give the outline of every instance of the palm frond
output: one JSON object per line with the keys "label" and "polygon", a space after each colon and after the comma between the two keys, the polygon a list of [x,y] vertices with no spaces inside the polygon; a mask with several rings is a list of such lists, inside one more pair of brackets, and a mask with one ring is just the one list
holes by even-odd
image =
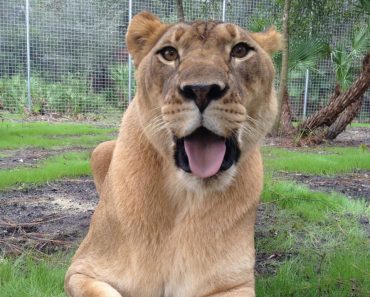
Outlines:
{"label": "palm frond", "polygon": [[342,90],[346,90],[350,86],[352,79],[351,71],[352,59],[350,55],[348,55],[345,49],[344,45],[340,45],[339,47],[332,51],[331,56],[334,67],[336,78],[336,80],[339,84]]}
{"label": "palm frond", "polygon": [[353,32],[351,40],[352,49],[350,54],[354,56],[355,57],[357,57],[365,53],[365,51],[368,51],[370,47],[370,27],[368,26],[362,26]]}
{"label": "palm frond", "polygon": [[323,58],[329,55],[330,49],[328,43],[322,41],[317,39],[308,39],[294,44],[290,50],[289,57],[289,70],[313,70],[318,62]]}
{"label": "palm frond", "polygon": [[359,0],[359,4],[357,5],[355,5],[359,8],[360,12],[364,12],[368,15],[370,15],[370,0]]}

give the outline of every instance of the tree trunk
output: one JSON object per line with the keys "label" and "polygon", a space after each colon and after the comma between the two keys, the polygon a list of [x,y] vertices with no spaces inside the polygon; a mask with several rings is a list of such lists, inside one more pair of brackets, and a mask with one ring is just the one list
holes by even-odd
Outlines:
{"label": "tree trunk", "polygon": [[363,66],[362,71],[356,80],[352,84],[348,90],[337,95],[338,92],[334,93],[329,101],[328,105],[315,113],[311,116],[300,126],[299,130],[302,135],[308,135],[312,131],[318,128],[325,126],[331,126],[336,120],[341,113],[350,105],[356,101],[360,100],[365,92],[370,86],[370,53],[367,53],[363,61]]}
{"label": "tree trunk", "polygon": [[277,99],[278,99],[278,112],[277,116],[272,132],[273,135],[278,135],[280,128],[280,123],[282,112],[283,99],[285,95],[285,92],[288,93],[287,89],[288,73],[288,61],[289,39],[289,18],[290,0],[285,0],[283,18],[283,27],[282,50],[282,63],[280,77],[279,91]]}
{"label": "tree trunk", "polygon": [[362,97],[351,104],[343,111],[332,125],[331,125],[326,133],[325,138],[331,140],[335,139],[339,134],[345,130],[346,126],[352,122],[352,121],[356,116],[360,110],[362,106],[363,100],[363,95]]}
{"label": "tree trunk", "polygon": [[333,101],[335,101],[337,97],[341,94],[341,89],[339,84],[337,83],[335,87],[334,92],[329,99],[328,104],[329,104]]}
{"label": "tree trunk", "polygon": [[284,92],[284,95],[282,99],[282,111],[280,123],[280,132],[281,134],[286,136],[291,135],[294,131],[295,129],[292,123],[292,116],[291,107],[289,101],[289,96],[287,88],[286,88]]}
{"label": "tree trunk", "polygon": [[177,8],[178,22],[183,22],[185,21],[184,12],[183,5],[183,1],[181,0],[177,0]]}

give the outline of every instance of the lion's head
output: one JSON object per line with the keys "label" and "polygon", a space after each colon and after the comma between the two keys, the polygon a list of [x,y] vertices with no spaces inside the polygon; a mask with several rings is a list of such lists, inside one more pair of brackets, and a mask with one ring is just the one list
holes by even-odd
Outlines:
{"label": "lion's head", "polygon": [[237,172],[238,165],[258,143],[271,127],[276,113],[276,100],[273,83],[274,77],[274,69],[270,54],[280,48],[281,40],[280,34],[273,29],[260,33],[251,33],[233,24],[211,21],[196,21],[192,23],[165,24],[152,14],[145,12],[135,16],[129,26],[127,36],[127,46],[136,66],[137,92],[134,100],[138,110],[138,115],[144,134],[161,154],[168,157],[183,179],[200,184],[227,184]]}

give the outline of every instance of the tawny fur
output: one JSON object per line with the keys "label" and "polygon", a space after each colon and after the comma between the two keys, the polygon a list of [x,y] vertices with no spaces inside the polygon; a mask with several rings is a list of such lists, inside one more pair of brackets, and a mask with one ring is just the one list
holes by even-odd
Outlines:
{"label": "tawny fur", "polygon": [[91,158],[91,168],[93,173],[94,181],[97,191],[100,196],[101,192],[101,187],[104,181],[106,174],[108,171],[111,161],[113,152],[115,145],[115,141],[114,140],[110,141],[107,141],[97,146],[92,153]]}
{"label": "tawny fur", "polygon": [[[258,145],[271,126],[276,113],[276,100],[273,88],[274,69],[269,54],[278,49],[280,42],[273,33],[273,42],[262,33],[249,33],[234,25],[211,22],[198,22],[190,24],[165,25],[148,12],[135,16],[129,27],[127,37],[128,48],[136,63],[138,88],[135,98],[123,116],[120,133],[117,140],[99,145],[92,155],[92,166],[95,184],[101,198],[92,219],[89,231],[75,255],[65,278],[65,290],[69,297],[243,297],[255,296],[254,287],[254,226],[263,180],[262,163]],[[202,180],[182,171],[176,167],[173,159],[174,149],[173,136],[184,137],[201,125],[224,137],[237,134],[241,153],[240,161],[227,171],[209,179]],[[211,102],[201,116],[194,103],[183,99],[178,92],[179,85],[199,82],[206,83],[220,82],[229,84],[230,89],[225,97]],[[229,59],[232,46],[241,41],[248,43],[254,49],[244,60]],[[158,51],[168,45],[177,46],[181,62],[169,63],[159,56]]]}

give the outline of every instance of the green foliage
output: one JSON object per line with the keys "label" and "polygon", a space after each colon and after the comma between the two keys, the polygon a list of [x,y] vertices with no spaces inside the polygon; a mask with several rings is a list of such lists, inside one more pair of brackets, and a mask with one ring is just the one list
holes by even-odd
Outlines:
{"label": "green foliage", "polygon": [[359,9],[360,13],[366,12],[365,13],[370,16],[370,0],[358,0],[359,4],[357,6]]}
{"label": "green foliage", "polygon": [[[39,79],[34,82],[34,87],[30,89],[45,95],[45,99],[41,97],[44,101],[45,107],[50,110],[67,113],[81,113],[94,111],[99,112],[104,106],[104,98],[100,95],[96,94],[89,90],[85,80],[73,77],[72,74],[62,78],[62,82],[53,83],[49,84]],[[40,96],[36,98],[36,102],[40,102]],[[35,98],[33,95],[32,98]]]}
{"label": "green foliage", "polygon": [[[117,97],[119,101],[117,102],[117,106],[127,106],[128,104],[129,97],[128,84],[129,73],[128,68],[128,64],[116,64],[110,67],[110,75],[114,83],[113,89],[114,91],[114,97]],[[131,94],[132,98],[134,97],[135,93],[135,82],[136,81],[132,80],[131,90]],[[133,65],[132,72],[133,73],[134,71],[134,67]]]}
{"label": "green foliage", "polygon": [[[316,67],[318,62],[330,54],[330,48],[328,43],[317,39],[312,38],[310,39],[302,40],[298,42],[294,42],[290,47],[289,51],[288,64],[290,75],[293,76],[292,72],[296,73],[299,75],[304,75],[305,70],[316,71]],[[275,64],[279,70],[281,67],[281,53],[275,56]]]}
{"label": "green foliage", "polygon": [[[111,87],[111,80],[108,69],[115,64],[124,62],[124,34],[128,19],[127,2],[123,1],[111,3],[107,1],[79,0],[68,0],[60,2],[38,1],[30,2],[31,13],[30,18],[31,63],[32,75],[31,88],[33,104],[33,113],[53,112],[76,113],[115,111],[125,106],[127,98],[122,98]],[[6,109],[14,112],[23,113],[28,104],[25,76],[26,64],[26,45],[24,15],[24,7],[19,5],[18,1],[10,0],[3,3],[0,15],[2,22],[0,29],[1,48],[0,53],[0,101]]]}
{"label": "green foliage", "polygon": [[265,30],[268,27],[272,25],[269,20],[264,17],[254,16],[251,20],[249,24],[247,29],[252,32],[261,32]]}
{"label": "green foliage", "polygon": [[[123,101],[119,107],[116,100],[110,100],[107,93],[98,94],[92,91],[87,84],[87,79],[71,75],[67,75],[62,77],[61,81],[57,82],[49,82],[43,79],[39,76],[32,77],[31,82],[31,94],[33,111],[37,113],[50,112],[60,112],[74,114],[92,112],[98,113],[104,111],[108,108],[115,108],[125,106]],[[22,113],[28,105],[27,90],[27,81],[19,75],[0,79],[0,99],[5,109],[14,112]],[[115,98],[123,87],[117,83],[117,93],[113,92],[110,96]]]}
{"label": "green foliage", "polygon": [[334,64],[337,82],[341,85],[341,89],[346,90],[348,89],[352,81],[351,65],[351,61],[348,56],[344,47],[339,47],[333,51],[332,56],[332,60]]}
{"label": "green foliage", "polygon": [[25,106],[27,98],[27,84],[26,80],[21,77],[17,75],[10,78],[4,78],[0,79],[0,101],[5,109],[10,111],[19,113],[23,111],[23,107]]}
{"label": "green foliage", "polygon": [[291,48],[289,54],[289,69],[296,71],[302,71],[309,70],[314,71],[316,67],[318,62],[325,57],[329,56],[330,52],[329,43],[313,38],[309,39],[294,43]]}
{"label": "green foliage", "polygon": [[342,90],[347,90],[352,83],[354,78],[354,73],[357,72],[356,65],[361,58],[365,53],[369,51],[370,45],[370,23],[366,26],[361,26],[355,29],[350,40],[351,46],[349,49],[346,45],[348,43],[342,43],[332,51],[332,60],[334,64],[335,72],[336,76],[336,80],[339,84]]}

